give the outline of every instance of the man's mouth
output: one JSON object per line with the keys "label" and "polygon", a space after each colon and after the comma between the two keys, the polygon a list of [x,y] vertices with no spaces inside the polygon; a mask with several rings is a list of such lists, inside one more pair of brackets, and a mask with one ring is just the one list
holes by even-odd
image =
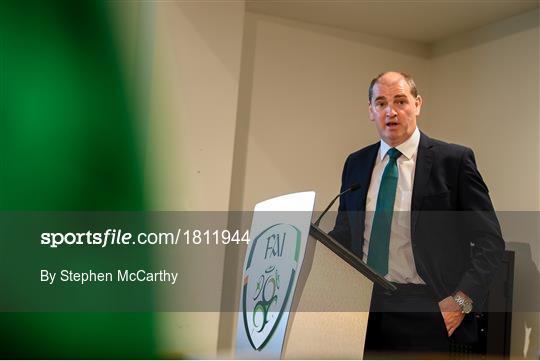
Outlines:
{"label": "man's mouth", "polygon": [[390,121],[392,122],[387,122],[386,125],[388,127],[394,127],[398,125],[398,122],[396,122]]}

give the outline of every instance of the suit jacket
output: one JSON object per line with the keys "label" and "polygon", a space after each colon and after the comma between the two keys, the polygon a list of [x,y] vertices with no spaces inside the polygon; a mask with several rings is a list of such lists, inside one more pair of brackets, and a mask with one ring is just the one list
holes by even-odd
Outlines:
{"label": "suit jacket", "polygon": [[[473,152],[469,148],[432,139],[421,133],[416,162],[411,208],[411,241],[415,264],[419,275],[441,300],[458,290],[462,291],[472,299],[476,310],[481,307],[495,273],[502,259],[504,248],[504,243],[499,225],[485,184],[477,169]],[[339,210],[334,229],[329,234],[361,258],[364,237],[366,198],[380,142],[348,155],[343,171],[341,192],[355,184],[360,184],[360,189],[341,196]]]}

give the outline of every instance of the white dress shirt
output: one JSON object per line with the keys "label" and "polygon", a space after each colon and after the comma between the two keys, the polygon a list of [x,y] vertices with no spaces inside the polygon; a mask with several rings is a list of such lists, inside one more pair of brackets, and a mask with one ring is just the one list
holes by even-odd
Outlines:
{"label": "white dress shirt", "polygon": [[[396,147],[402,154],[397,161],[399,175],[394,206],[394,212],[392,220],[389,248],[389,257],[388,274],[384,277],[389,281],[399,283],[405,283],[426,284],[417,273],[414,260],[411,242],[410,213],[415,170],[420,133],[417,127],[410,138]],[[366,201],[366,207],[365,228],[363,248],[363,261],[367,262],[369,243],[380,184],[383,172],[389,160],[387,152],[391,147],[382,140],[373,171]]]}

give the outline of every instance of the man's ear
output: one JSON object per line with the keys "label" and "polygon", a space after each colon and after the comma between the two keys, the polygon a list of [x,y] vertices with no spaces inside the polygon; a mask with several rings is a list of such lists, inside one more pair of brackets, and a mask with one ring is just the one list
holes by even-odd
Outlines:
{"label": "man's ear", "polygon": [[421,111],[421,109],[423,102],[422,97],[419,95],[418,95],[415,100],[416,112],[416,116],[419,116]]}
{"label": "man's ear", "polygon": [[375,118],[375,114],[374,114],[371,106],[371,102],[369,100],[368,103],[368,112],[369,120],[374,121],[376,117]]}

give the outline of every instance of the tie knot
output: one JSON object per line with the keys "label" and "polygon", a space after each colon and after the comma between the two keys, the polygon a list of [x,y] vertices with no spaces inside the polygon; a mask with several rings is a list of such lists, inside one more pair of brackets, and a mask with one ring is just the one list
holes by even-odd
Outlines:
{"label": "tie knot", "polygon": [[395,148],[392,148],[388,150],[387,154],[389,155],[390,159],[394,161],[400,157],[401,156],[401,152]]}

